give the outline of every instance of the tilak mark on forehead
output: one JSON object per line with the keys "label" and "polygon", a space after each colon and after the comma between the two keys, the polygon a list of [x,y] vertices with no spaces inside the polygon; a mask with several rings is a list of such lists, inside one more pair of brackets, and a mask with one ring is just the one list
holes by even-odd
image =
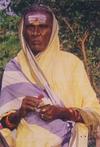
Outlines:
{"label": "tilak mark on forehead", "polygon": [[42,14],[29,14],[31,15],[27,15],[26,20],[26,24],[29,23],[27,24],[32,24],[37,25],[42,23],[42,24],[46,22],[47,18],[46,19],[46,15]]}

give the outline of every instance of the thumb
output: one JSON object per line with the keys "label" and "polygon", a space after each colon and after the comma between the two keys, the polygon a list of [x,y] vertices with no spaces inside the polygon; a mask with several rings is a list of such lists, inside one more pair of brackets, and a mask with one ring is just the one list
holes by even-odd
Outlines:
{"label": "thumb", "polygon": [[38,95],[38,99],[41,100],[43,100],[41,99],[45,96],[43,94],[39,94],[41,95]]}

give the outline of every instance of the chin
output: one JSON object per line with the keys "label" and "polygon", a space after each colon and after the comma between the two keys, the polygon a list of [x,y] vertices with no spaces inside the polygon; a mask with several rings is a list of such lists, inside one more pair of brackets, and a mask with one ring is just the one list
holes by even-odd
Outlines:
{"label": "chin", "polygon": [[44,48],[43,48],[39,46],[32,46],[31,49],[32,51],[39,52],[44,51]]}
{"label": "chin", "polygon": [[43,51],[43,49],[37,48],[33,47],[35,48],[31,47],[31,52],[32,50],[33,54],[38,54],[38,53]]}

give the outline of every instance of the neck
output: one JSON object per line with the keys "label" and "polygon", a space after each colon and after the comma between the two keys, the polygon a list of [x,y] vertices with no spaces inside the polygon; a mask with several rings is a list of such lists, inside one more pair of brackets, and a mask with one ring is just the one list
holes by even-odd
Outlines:
{"label": "neck", "polygon": [[30,49],[34,55],[35,57],[39,52],[41,52],[36,49],[32,49],[28,43],[27,42],[26,40],[26,44]]}
{"label": "neck", "polygon": [[39,52],[40,54],[40,51],[35,50],[31,50],[35,57]]}

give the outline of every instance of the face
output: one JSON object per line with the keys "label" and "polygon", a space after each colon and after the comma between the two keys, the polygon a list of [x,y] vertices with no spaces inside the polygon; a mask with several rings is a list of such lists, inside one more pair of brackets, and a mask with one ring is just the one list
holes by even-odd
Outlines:
{"label": "face", "polygon": [[49,42],[52,30],[52,16],[49,14],[45,12],[32,12],[28,14],[25,17],[24,24],[24,28],[23,32],[25,39],[27,42],[29,46],[34,54],[36,53],[36,54],[40,52],[45,50]]}

